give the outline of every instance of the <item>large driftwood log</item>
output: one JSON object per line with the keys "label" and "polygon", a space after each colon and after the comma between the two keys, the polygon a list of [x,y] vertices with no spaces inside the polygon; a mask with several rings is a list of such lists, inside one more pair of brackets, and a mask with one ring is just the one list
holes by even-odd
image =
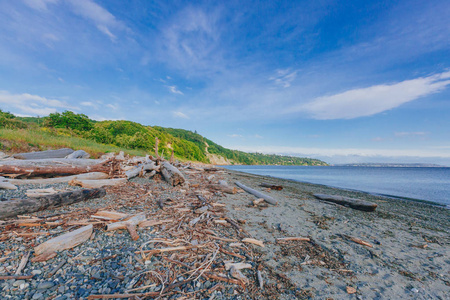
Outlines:
{"label": "large driftwood log", "polygon": [[55,176],[60,175],[72,175],[91,172],[108,172],[111,168],[106,165],[107,161],[84,159],[39,159],[37,160],[21,160],[5,161],[0,163],[0,173],[7,174],[16,174],[28,176],[32,176],[51,175]]}
{"label": "large driftwood log", "polygon": [[376,210],[377,206],[375,203],[359,199],[352,198],[340,196],[323,194],[314,194],[315,197],[321,200],[327,201],[335,203],[355,209],[363,211],[371,212]]}
{"label": "large driftwood log", "polygon": [[63,149],[51,150],[34,152],[13,154],[15,155],[12,156],[17,159],[29,160],[38,159],[63,158],[70,154],[74,152],[74,150],[67,148],[61,148]]}
{"label": "large driftwood log", "polygon": [[56,252],[59,251],[72,248],[86,241],[92,234],[93,230],[93,226],[92,224],[80,228],[71,232],[62,235],[51,239],[41,244],[34,248],[35,253],[36,257],[31,260],[34,262],[39,261],[43,261],[55,256]]}
{"label": "large driftwood log", "polygon": [[90,154],[83,150],[78,150],[64,157],[67,159],[88,159],[90,156]]}
{"label": "large driftwood log", "polygon": [[129,180],[130,179],[133,178],[141,174],[141,172],[157,170],[159,170],[160,167],[155,165],[156,164],[153,161],[149,162],[140,164],[136,167],[130,170],[125,172],[125,174]]}
{"label": "large driftwood log", "polygon": [[186,181],[184,177],[180,171],[175,167],[168,162],[165,161],[161,163],[161,172],[165,180],[171,184],[171,185],[175,186],[179,184],[183,184]]}
{"label": "large driftwood log", "polygon": [[35,184],[45,184],[43,185],[58,183],[65,183],[75,179],[84,180],[93,180],[108,179],[109,175],[105,173],[101,172],[89,172],[91,173],[86,173],[75,175],[60,177],[49,178],[41,179],[7,179],[7,181],[11,183],[16,185]]}
{"label": "large driftwood log", "polygon": [[93,180],[81,180],[75,179],[70,181],[68,185],[76,186],[80,186],[84,188],[99,188],[105,186],[114,186],[124,184],[127,182],[127,178],[116,178],[114,179]]}
{"label": "large driftwood log", "polygon": [[4,189],[13,190],[18,189],[16,188],[18,187],[13,184],[7,181],[0,181],[0,189]]}
{"label": "large driftwood log", "polygon": [[239,187],[241,188],[248,193],[249,193],[259,198],[262,198],[267,202],[273,205],[277,205],[277,200],[272,197],[262,193],[258,191],[248,187],[239,182],[236,181],[235,184]]}
{"label": "large driftwood log", "polygon": [[23,214],[30,213],[46,209],[75,203],[101,197],[107,194],[104,188],[99,188],[97,189],[85,189],[55,194],[47,196],[30,199],[23,199],[0,201],[0,220],[1,220]]}

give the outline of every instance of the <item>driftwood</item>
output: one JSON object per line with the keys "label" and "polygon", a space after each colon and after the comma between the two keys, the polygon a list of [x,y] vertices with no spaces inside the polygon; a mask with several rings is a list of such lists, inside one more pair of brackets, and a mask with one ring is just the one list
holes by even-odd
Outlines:
{"label": "driftwood", "polygon": [[140,175],[142,173],[146,171],[156,171],[160,169],[160,167],[158,166],[156,166],[154,162],[146,162],[148,163],[143,163],[132,169],[125,172],[125,174],[129,180],[130,179]]}
{"label": "driftwood", "polygon": [[74,179],[85,180],[93,180],[108,179],[109,175],[105,173],[101,172],[89,172],[91,173],[86,173],[75,175],[60,177],[49,178],[39,179],[8,179],[7,181],[11,183],[16,185],[35,184],[42,184],[44,185],[58,183],[67,183]]}
{"label": "driftwood", "polygon": [[88,159],[90,156],[90,154],[83,150],[78,150],[70,154],[65,157],[67,159]]}
{"label": "driftwood", "polygon": [[321,200],[323,200],[335,203],[352,208],[358,210],[370,212],[375,211],[377,207],[377,204],[367,201],[359,199],[345,197],[333,195],[319,194],[314,194],[315,197]]}
{"label": "driftwood", "polygon": [[68,185],[76,186],[80,186],[84,188],[99,188],[105,186],[114,186],[124,184],[127,182],[127,178],[116,178],[114,179],[93,180],[81,180],[75,179],[70,181]]}
{"label": "driftwood", "polygon": [[75,151],[74,150],[67,148],[61,148],[63,149],[51,150],[34,152],[13,154],[15,155],[12,156],[17,159],[29,160],[36,159],[44,159],[59,158],[63,158],[73,153]]}
{"label": "driftwood", "polygon": [[278,238],[276,239],[278,243],[288,241],[306,241],[310,242],[310,238],[304,237],[287,237],[285,238]]}
{"label": "driftwood", "polygon": [[165,161],[161,163],[161,172],[165,180],[174,186],[181,184],[182,184],[186,181],[184,177],[180,171],[175,167],[169,163]]}
{"label": "driftwood", "polygon": [[37,256],[30,260],[34,262],[47,260],[48,257],[54,257],[56,252],[59,251],[72,248],[88,240],[91,235],[93,231],[93,225],[88,225],[62,235],[51,239],[45,242],[34,248],[35,254]]}
{"label": "driftwood", "polygon": [[373,246],[373,245],[369,243],[358,238],[342,234],[341,235],[341,236],[349,240],[359,244],[365,246],[372,248]]}
{"label": "driftwood", "polygon": [[109,231],[121,229],[127,229],[129,233],[133,240],[135,240],[139,239],[139,236],[136,231],[136,226],[140,224],[142,222],[146,220],[145,215],[143,214],[138,214],[125,221],[118,222],[110,224],[107,225],[106,231]]}
{"label": "driftwood", "polygon": [[247,243],[249,243],[257,245],[261,247],[265,247],[262,241],[251,238],[244,238],[242,241],[242,242]]}
{"label": "driftwood", "polygon": [[264,194],[258,191],[248,187],[236,181],[235,184],[239,187],[241,188],[248,193],[249,193],[259,198],[263,198],[264,200],[270,204],[275,205],[277,205],[277,200],[270,196]]}
{"label": "driftwood", "polygon": [[237,189],[234,187],[218,184],[210,184],[206,186],[206,187],[211,190],[223,192],[224,193],[233,194],[237,193]]}
{"label": "driftwood", "polygon": [[13,190],[18,189],[16,188],[18,187],[13,184],[7,181],[0,181],[0,189],[4,189]]}
{"label": "driftwood", "polygon": [[56,192],[59,192],[52,188],[47,188],[49,189],[30,189],[26,191],[26,196],[29,197],[39,197],[46,196],[54,194],[58,193]]}
{"label": "driftwood", "polygon": [[283,186],[279,185],[275,185],[267,183],[262,183],[258,186],[269,188],[273,190],[282,190],[283,188]]}
{"label": "driftwood", "polygon": [[22,199],[14,200],[0,201],[0,220],[11,217],[27,213],[31,213],[49,208],[57,207],[65,205],[69,205],[75,203],[88,200],[94,198],[98,198],[106,195],[106,191],[102,187],[97,189],[85,189],[67,192],[59,193],[47,196],[30,199]]}
{"label": "driftwood", "polygon": [[118,220],[123,219],[129,216],[130,215],[122,213],[111,211],[99,211],[90,217],[104,220]]}
{"label": "driftwood", "polygon": [[91,172],[109,172],[110,167],[106,165],[107,161],[84,159],[38,159],[36,160],[21,160],[5,161],[0,163],[0,173],[11,174],[24,175],[29,177],[34,176],[50,175],[54,176],[61,175],[72,175]]}

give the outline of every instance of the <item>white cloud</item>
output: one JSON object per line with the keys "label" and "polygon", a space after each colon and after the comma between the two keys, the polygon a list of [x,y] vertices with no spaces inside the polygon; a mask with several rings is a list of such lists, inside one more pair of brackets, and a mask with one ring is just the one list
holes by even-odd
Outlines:
{"label": "white cloud", "polygon": [[112,41],[116,41],[117,37],[111,32],[110,28],[115,28],[122,29],[124,26],[120,22],[116,20],[115,16],[113,15],[107,10],[101,6],[90,0],[68,0],[72,7],[74,12],[80,16],[91,21],[95,23],[98,30],[109,37]]}
{"label": "white cloud", "polygon": [[179,111],[175,111],[174,110],[173,115],[178,118],[189,119],[189,116]]}
{"label": "white cloud", "polygon": [[243,136],[238,134],[231,134],[227,136],[230,136],[228,137],[235,138],[243,138]]}
{"label": "white cloud", "polygon": [[47,5],[56,3],[59,0],[24,0],[24,3],[30,7],[36,10],[42,11],[46,11],[48,10]]}
{"label": "white cloud", "polygon": [[118,110],[119,109],[119,105],[115,104],[107,104],[106,106],[111,109],[114,110]]}
{"label": "white cloud", "polygon": [[63,101],[58,100],[54,99],[50,99],[36,95],[26,94],[28,93],[18,94],[12,94],[6,91],[0,91],[0,104],[10,110],[18,111],[18,114],[34,115],[45,116],[51,113],[55,112],[59,110],[78,110],[78,108],[70,105]]}
{"label": "white cloud", "polygon": [[264,138],[263,137],[263,136],[256,134],[255,133],[254,137],[260,139]]}
{"label": "white cloud", "polygon": [[294,108],[289,111],[304,111],[308,112],[316,119],[350,119],[377,114],[397,107],[403,104],[442,90],[446,88],[450,83],[450,71],[436,75],[409,80],[393,84],[376,85],[370,87],[350,90],[345,92],[329,96],[325,96],[317,98],[310,102]]}
{"label": "white cloud", "polygon": [[178,90],[176,86],[166,86],[172,93],[176,94],[185,95],[179,90]]}
{"label": "white cloud", "polygon": [[353,155],[365,157],[375,157],[379,156],[388,157],[427,157],[450,158],[450,152],[445,149],[437,149],[433,148],[427,149],[379,149],[357,148],[316,148],[272,146],[237,146],[235,147],[227,147],[249,152],[255,152],[290,155],[307,156],[317,157],[318,156],[353,156]]}
{"label": "white cloud", "polygon": [[414,136],[424,136],[428,134],[427,132],[396,132],[393,134],[397,137]]}
{"label": "white cloud", "polygon": [[273,81],[278,85],[284,88],[290,87],[292,82],[294,81],[297,75],[297,71],[292,71],[289,69],[285,69],[283,70],[277,70],[276,75],[269,78],[268,79]]}

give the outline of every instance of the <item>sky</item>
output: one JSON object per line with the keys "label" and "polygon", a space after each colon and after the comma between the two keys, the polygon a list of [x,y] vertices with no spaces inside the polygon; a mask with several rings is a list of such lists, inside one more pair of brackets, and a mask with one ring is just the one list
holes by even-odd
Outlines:
{"label": "sky", "polygon": [[0,0],[0,108],[20,116],[42,116],[66,110],[83,113],[96,120],[130,120],[144,124],[185,129],[195,131],[223,146],[246,151],[304,156],[322,159],[330,163],[383,162],[450,164],[450,2],[446,0],[398,1],[231,1],[13,0]]}

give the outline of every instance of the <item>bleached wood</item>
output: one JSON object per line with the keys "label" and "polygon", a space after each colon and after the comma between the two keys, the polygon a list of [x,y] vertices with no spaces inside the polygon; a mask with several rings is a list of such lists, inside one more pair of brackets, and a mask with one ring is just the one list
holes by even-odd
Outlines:
{"label": "bleached wood", "polygon": [[167,161],[163,161],[161,165],[161,172],[165,180],[171,184],[172,186],[176,186],[177,185],[182,184],[186,181],[184,177],[180,171],[175,167],[168,162]]}
{"label": "bleached wood", "polygon": [[136,231],[136,226],[138,225],[146,219],[144,214],[139,214],[134,216],[127,220],[110,224],[107,225],[106,230],[107,231],[109,231],[121,229],[127,229],[131,236],[133,240],[137,240],[139,237]]}
{"label": "bleached wood", "polygon": [[173,219],[168,219],[164,220],[146,220],[140,223],[139,222],[139,227],[142,228],[144,228],[159,225],[166,223],[170,223],[173,222]]}
{"label": "bleached wood", "polygon": [[244,263],[242,262],[238,263],[228,262],[229,263],[225,263],[225,268],[227,271],[231,269],[233,267],[237,270],[252,268],[253,267],[252,265],[248,263]]}
{"label": "bleached wood", "polygon": [[67,159],[88,159],[90,156],[90,154],[83,150],[78,150],[64,157]]}
{"label": "bleached wood", "polygon": [[34,248],[35,255],[39,256],[42,255],[46,255],[67,249],[72,248],[88,240],[91,235],[93,231],[93,225],[87,225],[71,232],[69,232],[55,238],[53,238],[45,242]]}
{"label": "bleached wood", "polygon": [[237,181],[234,183],[239,187],[241,188],[248,193],[249,193],[259,198],[262,198],[267,202],[273,205],[277,205],[277,200],[272,197],[262,193],[254,189],[248,187]]}
{"label": "bleached wood", "polygon": [[261,247],[265,247],[263,242],[262,241],[251,238],[245,238],[241,241],[245,243],[249,243],[257,245]]}
{"label": "bleached wood", "polygon": [[28,197],[38,197],[50,195],[57,193],[57,192],[59,192],[52,188],[47,188],[49,189],[30,189],[26,191],[27,198]]}
{"label": "bleached wood", "polygon": [[17,189],[17,186],[7,181],[1,181],[0,184],[0,189],[15,190]]}
{"label": "bleached wood", "polygon": [[119,220],[127,217],[130,215],[126,214],[112,211],[99,211],[90,217],[104,220]]}
{"label": "bleached wood", "polygon": [[84,188],[99,188],[105,186],[115,186],[119,185],[124,184],[127,182],[127,178],[117,178],[113,179],[93,180],[81,180],[75,179],[70,181],[68,185],[76,186],[80,186]]}
{"label": "bleached wood", "polygon": [[68,182],[74,179],[85,180],[96,180],[105,179],[109,178],[109,175],[105,173],[101,172],[89,172],[91,173],[86,173],[75,175],[60,177],[49,178],[41,179],[8,179],[8,183],[9,182],[16,185],[35,184],[42,184],[47,185],[45,184],[63,183]]}
{"label": "bleached wood", "polygon": [[67,148],[61,148],[63,149],[51,150],[33,152],[23,153],[14,154],[13,157],[17,159],[27,160],[38,159],[63,158],[70,154],[74,152],[74,150]]}

